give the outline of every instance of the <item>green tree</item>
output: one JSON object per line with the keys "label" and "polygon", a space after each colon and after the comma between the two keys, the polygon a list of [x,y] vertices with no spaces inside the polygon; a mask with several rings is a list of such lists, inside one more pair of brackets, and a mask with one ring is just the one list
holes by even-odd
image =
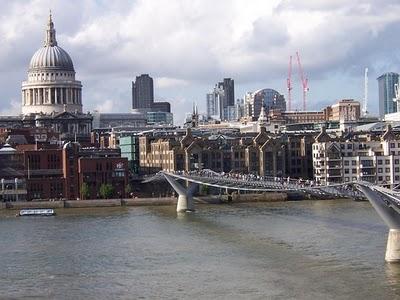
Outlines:
{"label": "green tree", "polygon": [[86,199],[90,197],[90,189],[88,184],[84,182],[83,182],[81,186],[81,197],[84,199]]}
{"label": "green tree", "polygon": [[110,184],[101,184],[99,192],[101,197],[105,199],[106,199],[110,198],[113,194],[114,193],[114,189],[112,185]]}
{"label": "green tree", "polygon": [[209,191],[209,186],[205,185],[201,185],[201,189],[200,193],[203,195],[208,195]]}
{"label": "green tree", "polygon": [[132,191],[132,188],[130,184],[128,183],[125,187],[125,193],[127,197],[129,196]]}

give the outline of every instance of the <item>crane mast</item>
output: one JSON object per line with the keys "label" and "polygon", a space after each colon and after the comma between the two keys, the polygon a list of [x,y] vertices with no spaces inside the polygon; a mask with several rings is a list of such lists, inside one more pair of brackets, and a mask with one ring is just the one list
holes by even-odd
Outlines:
{"label": "crane mast", "polygon": [[367,116],[368,114],[368,107],[367,109],[368,101],[368,68],[365,68],[364,79],[364,101],[363,110],[362,112],[364,116]]}
{"label": "crane mast", "polygon": [[305,77],[304,74],[300,59],[299,53],[297,51],[296,53],[298,66],[299,68],[299,73],[302,85],[303,97],[303,111],[306,111],[306,100],[307,92],[309,91],[308,82],[308,78]]}
{"label": "crane mast", "polygon": [[288,111],[291,111],[291,95],[292,85],[291,81],[292,69],[292,56],[290,56],[289,60],[289,64],[288,75],[287,82],[288,100]]}

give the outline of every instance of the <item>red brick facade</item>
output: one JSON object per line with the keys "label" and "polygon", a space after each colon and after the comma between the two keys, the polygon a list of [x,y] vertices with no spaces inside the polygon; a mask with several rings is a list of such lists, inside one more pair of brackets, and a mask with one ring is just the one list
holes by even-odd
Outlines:
{"label": "red brick facade", "polygon": [[128,179],[128,162],[126,158],[116,157],[110,157],[94,149],[80,151],[78,144],[72,143],[68,143],[61,149],[54,150],[50,149],[24,151],[23,158],[26,173],[27,191],[27,200],[40,199],[77,199],[81,198],[81,187],[84,182],[88,184],[90,192],[90,199],[99,198],[99,189],[102,184],[111,184],[114,189],[113,198],[126,196],[124,192]]}

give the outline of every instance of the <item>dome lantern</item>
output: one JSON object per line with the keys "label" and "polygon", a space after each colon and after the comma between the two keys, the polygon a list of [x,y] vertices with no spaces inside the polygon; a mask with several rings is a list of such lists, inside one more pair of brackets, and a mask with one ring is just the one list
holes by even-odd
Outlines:
{"label": "dome lantern", "polygon": [[45,47],[49,46],[54,47],[52,46],[57,46],[56,33],[55,29],[54,28],[54,24],[52,20],[52,18],[51,9],[50,11],[49,18],[47,27],[45,43],[44,45]]}

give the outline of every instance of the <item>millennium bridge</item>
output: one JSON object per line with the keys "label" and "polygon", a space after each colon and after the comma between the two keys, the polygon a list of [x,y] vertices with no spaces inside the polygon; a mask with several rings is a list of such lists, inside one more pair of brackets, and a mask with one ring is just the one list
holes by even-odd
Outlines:
{"label": "millennium bridge", "polygon": [[400,262],[400,192],[395,189],[390,189],[385,187],[362,181],[358,181],[326,185],[317,185],[313,181],[276,177],[262,177],[250,174],[218,173],[211,170],[203,170],[186,172],[184,171],[173,172],[161,171],[149,178],[145,179],[146,182],[165,180],[171,185],[178,195],[177,208],[177,213],[182,213],[194,210],[193,194],[199,185],[208,186],[223,189],[228,193],[233,191],[258,192],[280,192],[289,193],[291,192],[302,193],[314,196],[331,196],[337,198],[363,199],[368,199],[371,204],[388,227],[389,231],[385,259],[388,262]]}

